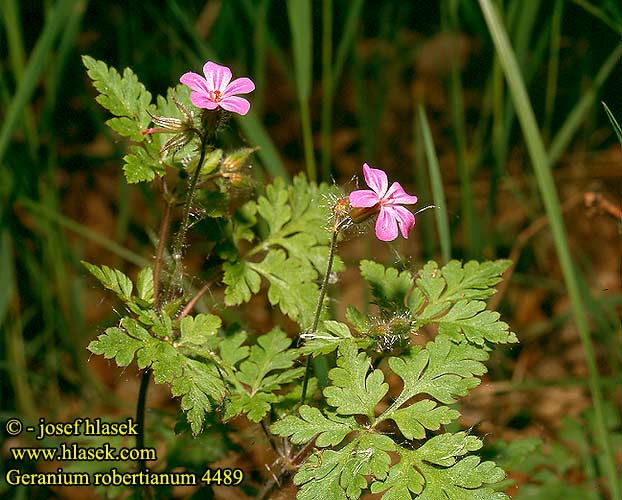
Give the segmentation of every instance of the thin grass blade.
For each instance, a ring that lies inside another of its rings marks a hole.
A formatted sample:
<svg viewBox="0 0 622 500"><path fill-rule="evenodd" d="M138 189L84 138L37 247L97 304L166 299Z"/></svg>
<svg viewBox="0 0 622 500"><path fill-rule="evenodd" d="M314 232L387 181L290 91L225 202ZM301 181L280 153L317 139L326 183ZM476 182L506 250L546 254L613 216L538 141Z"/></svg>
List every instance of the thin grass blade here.
<svg viewBox="0 0 622 500"><path fill-rule="evenodd" d="M418 114L421 126L428 165L434 204L436 208L435 212L437 225L441 247L442 258L445 263L451 259L451 246L449 225L442 179L437 157L434 146L431 132L423 105L419 105L418 110Z"/></svg>
<svg viewBox="0 0 622 500"><path fill-rule="evenodd" d="M619 478L615 463L605 420L602 391L600 385L598 367L590 334L586 312L569 248L557 192L550 167L550 163L521 74L518 64L510 44L504 27L495 8L490 0L478 0L482 10L509 87L536 176L540 192L545 206L558 256L585 354L589 372L590 388L595 414L596 436L606 468L612 500L620 500Z"/></svg>

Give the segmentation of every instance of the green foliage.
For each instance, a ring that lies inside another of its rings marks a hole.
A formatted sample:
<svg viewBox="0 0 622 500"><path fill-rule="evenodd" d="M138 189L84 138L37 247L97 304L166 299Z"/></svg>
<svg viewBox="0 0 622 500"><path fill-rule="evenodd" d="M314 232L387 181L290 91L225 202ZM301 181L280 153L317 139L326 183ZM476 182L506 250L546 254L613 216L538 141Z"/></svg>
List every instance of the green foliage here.
<svg viewBox="0 0 622 500"><path fill-rule="evenodd" d="M516 338L494 312L486 311L483 300L491 296L509 262L500 261L481 264L470 262L464 265L455 260L440 268L433 262L428 263L415 279L409 271L400 272L371 261L362 261L361 272L370 285L374 300L384 318L379 322L350 307L347 314L355 333L347 325L327 320L314 334L304 334L303 352L317 356L337 351L336 367L328 373L330 384L322 391L328 408L322 409L303 406L272 425L271 432L302 445L314 441L316 448L296 474L294 482L301 485L298 499L321 497L356 499L366 490L382 494L383 499L399 499L500 500L508 497L494 488L506 475L501 468L472 454L483 446L479 439L464 432L442 433L441 428L459 418L459 411L448 406L467 394L480 383L492 344L514 342ZM389 356L385 369L376 368L371 356L364 351L383 339L388 351L392 350L388 337L407 339L425 324L438 324L437 337L423 346L400 343L400 356ZM381 404L387 397L386 369L402 380L402 391L385 407ZM388 451L394 452L400 459L392 465Z"/></svg>
<svg viewBox="0 0 622 500"><path fill-rule="evenodd" d="M157 105L152 104L152 97L131 69L126 68L121 75L115 68L110 68L102 61L98 61L88 56L83 56L82 59L95 88L100 94L95 98L99 104L115 116L105 122L112 130L136 143L130 147L130 152L125 156L123 169L128 183L148 182L165 173L164 159L166 152L159 153L164 141L159 133L146 136L141 133L149 128L153 116L163 116L177 119L183 122L187 119L174 102L174 96L181 105L189 104L189 88L180 84L174 89L169 89L166 98L157 96ZM179 153L180 158L189 153L197 146L192 140L192 134L188 131L181 131L172 137L167 135L166 140L172 141L180 147L170 148Z"/></svg>
<svg viewBox="0 0 622 500"><path fill-rule="evenodd" d="M260 196L257 202L250 201L239 210L243 215L233 219L233 239L236 244L242 240L257 241L256 246L245 254L241 252L234 256L226 255L229 260L224 266L225 300L226 305L236 305L249 301L252 295L259 292L262 278L268 283L268 299L272 305L278 305L283 312L306 329L311 323L319 292L317 281L324 269L328 253L329 233L326 229L330 214L327 200L331 190L324 184L318 186L305 180L304 176L298 175L289 187L279 178L266 188L265 196ZM340 260L336 259L334 269L338 272L342 267ZM267 226L267 234L260 234L261 225ZM257 255L263 255L258 261Z"/></svg>
<svg viewBox="0 0 622 500"><path fill-rule="evenodd" d="M228 360L232 378L227 381L235 386L226 404L224 420L228 420L240 414L247 414L249 419L254 422L258 422L268 413L272 404L277 402L281 399L280 395L275 394L282 386L302 377L305 368L293 368L294 361L299 355L296 349L289 349L291 341L282 330L276 328L258 338L256 345L233 356L232 345L227 345L223 359ZM245 335L239 335L235 340L234 345L244 340Z"/></svg>
<svg viewBox="0 0 622 500"><path fill-rule="evenodd" d="M150 113L155 115L155 107L151 103L151 95L130 68L126 68L121 76L115 68L110 68L102 61L98 61L89 56L83 56L82 60L93 83L99 94L96 99L99 104L112 113L116 117L106 121L107 125L121 135L136 141L142 141L141 131L147 129L151 120Z"/></svg>
<svg viewBox="0 0 622 500"><path fill-rule="evenodd" d="M119 366L127 366L135 357L139 368L144 369L150 368L153 372L155 381L159 384L166 383L170 384L174 396L181 396L181 408L186 412L194 435L201 431L205 414L213 409L213 404L220 404L225 397L225 386L214 364L199 362L181 353L174 342L154 337L134 319L126 317L121 320L120 328L112 327L89 344L88 349L95 354L103 355L106 359L114 359ZM219 323L214 316L199 315L196 319L184 318L181 341L191 342L213 332Z"/></svg>

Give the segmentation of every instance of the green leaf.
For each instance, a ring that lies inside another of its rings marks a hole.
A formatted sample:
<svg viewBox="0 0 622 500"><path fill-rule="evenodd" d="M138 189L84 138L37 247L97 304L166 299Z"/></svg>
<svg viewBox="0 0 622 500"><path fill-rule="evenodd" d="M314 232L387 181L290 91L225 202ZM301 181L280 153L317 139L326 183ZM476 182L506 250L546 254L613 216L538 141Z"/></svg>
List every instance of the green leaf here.
<svg viewBox="0 0 622 500"><path fill-rule="evenodd" d="M375 407L388 391L388 385L384 381L384 376L381 370L377 369L370 372L371 362L369 358L364 352L358 353L354 343L342 343L339 348L337 362L337 367L332 369L329 374L332 385L324 389L324 394L329 405L337 408L337 413L344 415L364 414L373 419Z"/></svg>
<svg viewBox="0 0 622 500"><path fill-rule="evenodd" d="M186 412L193 434L196 435L202 430L205 414L213 409L210 400L218 404L224 399L225 391L225 386L214 365L210 365L186 358L184 362L182 375L173 382L171 389L174 396L181 396L181 407Z"/></svg>
<svg viewBox="0 0 622 500"><path fill-rule="evenodd" d="M425 399L414 403L408 407L397 410L392 414L392 418L397 424L401 431L407 439L423 439L426 435L425 429L434 430L438 430L442 424L447 424L460 417L460 412L445 406L439 406L432 400Z"/></svg>
<svg viewBox="0 0 622 500"><path fill-rule="evenodd" d="M395 450L396 446L387 435L363 433L350 443L338 451L330 450L321 450L311 455L299 470L294 479L294 483L302 486L297 496L298 499L309 500L320 498L350 499L359 497L368 484L368 476L380 480L385 478L391 463L390 455L386 452Z"/></svg>
<svg viewBox="0 0 622 500"><path fill-rule="evenodd" d="M224 274L223 281L227 286L225 293L225 305L237 305L250 300L251 296L259 291L261 284L261 279L259 274L250 267L243 261L239 261L232 263L227 261L223 266Z"/></svg>
<svg viewBox="0 0 622 500"><path fill-rule="evenodd" d="M409 455L407 451L403 450L401 454L400 461L390 468L387 478L383 481L377 481L371 484L371 493L387 492L382 496L382 500L407 500L414 497L410 494L417 495L423 490L425 482L424 478L415 467L414 453ZM416 495L414 498L420 498Z"/></svg>
<svg viewBox="0 0 622 500"><path fill-rule="evenodd" d="M195 317L187 316L182 319L180 326L181 335L177 342L179 345L188 344L203 345L212 337L216 334L222 323L221 319L214 315L199 314Z"/></svg>
<svg viewBox="0 0 622 500"><path fill-rule="evenodd" d="M457 345L444 336L438 336L434 342L429 342L426 347L418 352L414 350L401 358L394 357L389 359L389 367L405 382L402 392L390 408L396 408L414 396L423 393L428 394L443 403L448 404L455 402L455 398L466 395L470 390L479 384L479 380L476 376L484 374L487 368L481 362L488 359L487 352L465 343ZM388 412L382 416L387 419Z"/></svg>
<svg viewBox="0 0 622 500"><path fill-rule="evenodd" d="M137 356L137 363L140 369L144 369L150 367L153 371L154 379L157 384L167 383L171 383L182 374L181 358L183 357L171 344L154 338L138 351Z"/></svg>
<svg viewBox="0 0 622 500"><path fill-rule="evenodd" d="M345 324L334 321L323 321L323 327L319 328L317 332L313 333L303 333L300 336L305 342L301 350L305 355L312 355L315 357L321 354L327 354L336 350L342 342L353 339L352 335L349 329Z"/></svg>
<svg viewBox="0 0 622 500"><path fill-rule="evenodd" d="M494 285L501 281L501 275L509 266L511 262L507 260L488 261L481 263L470 261L463 265L459 261L453 260L440 269L436 263L432 261L428 262L420 272L416 281L417 285L425 295L431 304L442 303L449 303L467 299L476 300L485 300L495 293ZM413 313L418 312L413 309Z"/></svg>
<svg viewBox="0 0 622 500"><path fill-rule="evenodd" d="M353 306L348 304L346 311L346 318L354 327L358 332L365 332L373 325L369 318Z"/></svg>
<svg viewBox="0 0 622 500"><path fill-rule="evenodd" d="M393 312L403 312L407 310L406 303L406 298L409 292L413 287L413 281L410 272L406 271L399 272L393 268L386 268L381 264L368 260L363 260L360 264L361 273L365 280L370 283L372 293L375 299L375 303L379 306L381 310L387 310Z"/></svg>
<svg viewBox="0 0 622 500"><path fill-rule="evenodd" d="M127 366L132 362L136 351L143 346L143 342L128 336L122 329L115 327L111 327L106 330L104 334L98 336L98 338L90 343L87 348L91 352L98 355L103 355L106 359L110 359L114 358L118 366L122 367Z"/></svg>
<svg viewBox="0 0 622 500"><path fill-rule="evenodd" d="M257 344L251 347L249 357L239 358L245 360L240 363L239 369L233 373L237 383L234 388L223 419L228 420L241 413L246 413L251 421L259 422L271 408L271 404L277 402L281 397L274 393L283 386L302 376L305 371L304 367L292 368L294 361L299 355L297 349L290 349L291 341L282 330L275 328L267 334L258 337ZM230 363L233 359L231 349L240 339L240 336L226 347L225 356Z"/></svg>
<svg viewBox="0 0 622 500"><path fill-rule="evenodd" d="M485 310L486 304L480 301L464 301L460 300L445 315L437 319L433 319L428 322L439 324L439 334L445 334L456 342L461 342L463 338L477 345L484 345L485 341L496 343L514 343L518 342L516 335L509 331L509 325L499 320L500 314L494 311Z"/></svg>
<svg viewBox="0 0 622 500"><path fill-rule="evenodd" d="M127 182L131 184L133 183L146 182L153 180L156 174L160 176L164 173L164 168L159 159L153 156L141 146L132 145L130 149L131 153L123 156L124 164L123 169Z"/></svg>
<svg viewBox="0 0 622 500"><path fill-rule="evenodd" d="M248 262L248 266L269 281L268 298L271 305L279 305L282 312L300 324L308 326L312 323L313 316L319 292L317 286L314 282L317 277L317 273L311 266L296 258L287 258L285 252L279 249L269 252L261 263Z"/></svg>
<svg viewBox="0 0 622 500"><path fill-rule="evenodd" d="M301 444L308 443L317 436L315 445L319 447L335 446L342 442L349 433L358 426L354 417L341 417L332 413L323 414L319 409L305 405L298 410L300 416L289 415L271 426L271 432L277 435L284 436L291 436L291 441L296 444Z"/></svg>
<svg viewBox="0 0 622 500"><path fill-rule="evenodd" d="M254 226L266 225L269 232L245 255L243 261L237 261L230 251L224 253L225 258L232 261L225 266L226 302L231 305L249 301L251 295L258 292L260 287L260 275L269 282L268 295L271 305L278 305L282 311L305 328L311 324L319 291L317 283L325 269L329 251L330 233L326 229L330 220L329 196L332 190L325 184L318 186L305 180L304 176L298 175L289 187L279 178L266 188L265 196L260 196L257 202L249 202L236 212L233 222L233 241L238 244L242 239L249 241L256 240ZM336 256L333 267L334 273L343 268L342 262ZM264 255L258 260L255 255Z"/></svg>
<svg viewBox="0 0 622 500"><path fill-rule="evenodd" d="M511 262L504 260L498 261L479 263L471 261L464 265L457 261L452 261L440 269L435 262L428 262L419 274L416 288L409 299L409 304L419 326L430 323L439 325L439 334L446 334L456 342L460 342L464 339L478 345L484 345L486 341L493 343L513 343L519 341L506 323L499 321L500 316L497 312L484 310L487 305L482 301L495 293L493 286L501 280L501 275Z"/></svg>
<svg viewBox="0 0 622 500"><path fill-rule="evenodd" d="M146 267L141 270L138 275L136 283L136 287L139 299L141 299L148 306L153 304L154 292L153 272L150 267Z"/></svg>
<svg viewBox="0 0 622 500"><path fill-rule="evenodd" d="M120 134L136 141L142 141L143 137L140 132L148 127L151 120L149 113L154 114L155 108L151 103L151 95L139 81L135 74L128 68L124 69L122 77L115 68L110 68L102 61L98 61L88 56L83 56L82 60L87 69L87 73L93 81L93 85L100 93L96 98L97 102L117 117L107 121L108 125Z"/></svg>
<svg viewBox="0 0 622 500"><path fill-rule="evenodd" d="M92 275L100 281L104 287L112 291L126 303L131 301L131 296L133 288L132 281L122 272L104 265L102 266L97 266L84 261L80 261Z"/></svg>
<svg viewBox="0 0 622 500"><path fill-rule="evenodd" d="M422 474L426 480L426 485L422 494L418 496L418 500L436 500L440 498L451 500L509 500L508 496L501 492L497 492L484 485L495 483L505 478L505 472L492 462L480 462L479 457L469 456L446 469L439 469L425 463L419 465Z"/></svg>
<svg viewBox="0 0 622 500"><path fill-rule="evenodd" d="M408 406L400 408L408 401L425 393L446 404L453 403L457 397L466 395L470 390L479 384L479 379L475 376L485 373L486 367L480 362L489 358L485 351L465 343L457 346L445 336L439 335L435 342L429 342L424 349L415 348L401 358L393 357L389 359L389 368L403 380L403 390L392 404L378 417L377 424L389 418L395 421L403 435L408 439L423 439L426 435L426 430L438 430L442 425L447 424L459 417L459 412L446 406L437 406L437 403L429 399L422 399Z"/></svg>
<svg viewBox="0 0 622 500"><path fill-rule="evenodd" d="M469 456L459 461L455 458L480 448L482 443L476 438L462 432L455 434L445 434L431 439L423 446L415 450L399 448L400 461L391 467L386 480L374 482L371 487L373 494L385 491L382 500L404 500L412 498L419 500L436 500L440 499L455 500L509 500L505 493L497 492L485 485L496 483L505 478L505 473L492 462L480 462L479 457Z"/></svg>
<svg viewBox="0 0 622 500"><path fill-rule="evenodd" d="M248 357L250 352L250 347L242 345L247 338L247 333L240 331L234 334L234 335L227 337L221 341L219 345L221 357L224 363L228 364L231 369L240 361Z"/></svg>

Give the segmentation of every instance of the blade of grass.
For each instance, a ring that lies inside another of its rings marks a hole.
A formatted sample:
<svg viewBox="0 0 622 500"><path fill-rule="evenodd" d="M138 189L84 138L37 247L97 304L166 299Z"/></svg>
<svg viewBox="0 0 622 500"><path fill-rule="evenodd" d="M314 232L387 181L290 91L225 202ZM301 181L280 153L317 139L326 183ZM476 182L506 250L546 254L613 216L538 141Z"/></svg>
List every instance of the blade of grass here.
<svg viewBox="0 0 622 500"><path fill-rule="evenodd" d="M27 65L23 78L14 95L4 118L4 122L0 130L0 163L2 162L10 141L13 132L18 124L24 110L27 106L46 64L48 56L57 37L65 27L65 22L70 12L77 0L59 0L46 20L43 30L37 41Z"/></svg>
<svg viewBox="0 0 622 500"><path fill-rule="evenodd" d="M0 325L2 325L9 309L10 303L14 293L15 282L14 281L14 263L11 236L7 229L3 229L0 233L0 281L3 285L0 289Z"/></svg>
<svg viewBox="0 0 622 500"><path fill-rule="evenodd" d="M270 29L269 23L266 19L266 31L267 47L269 48L271 57L275 60L278 65L280 70L291 80L293 81L294 77L289 63L283 52L282 48L278 43L275 36ZM243 9L248 21L252 24L258 23L262 20L257 18L255 0L242 0L240 4ZM268 0L266 0L268 4L273 3Z"/></svg>
<svg viewBox="0 0 622 500"><path fill-rule="evenodd" d="M44 109L42 113L41 126L41 130L53 130L51 123L57 100L58 90L63 78L67 60L71 51L75 49L75 42L80 30L82 19L87 9L88 1L84 0L78 0L70 12L69 18L65 20L65 26L59 44L54 64L51 64L46 74L46 95L44 103Z"/></svg>
<svg viewBox="0 0 622 500"><path fill-rule="evenodd" d="M606 466L606 473L609 480L610 492L612 500L620 500L619 478L610 444L605 418L602 393L599 381L599 373L584 306L566 236L558 196L551 171L549 157L546 152L544 146L518 64L500 19L490 0L478 0L503 69L525 139L540 191L549 219L555 245L574 313L576 325L581 339L589 372L589 385L595 412L595 423L597 431L597 438Z"/></svg>
<svg viewBox="0 0 622 500"><path fill-rule="evenodd" d="M421 103L418 107L418 114L421 127L428 165L434 203L436 207L435 213L441 248L442 259L446 264L451 258L451 248L450 233L444 193L441 175L437 157L434 146L431 132L424 107Z"/></svg>
<svg viewBox="0 0 622 500"><path fill-rule="evenodd" d="M7 44L11 64L17 87L23 80L26 55L23 43L22 25L19 14L19 7L14 0L2 0L1 5L2 16L6 32ZM27 104L24 108L24 122L27 142L30 150L31 158L34 158L38 147L38 136L34 114L31 106Z"/></svg>
<svg viewBox="0 0 622 500"><path fill-rule="evenodd" d="M421 120L418 119L418 113L413 113L413 144L414 174L416 191L420 199L425 200L430 200L431 196L429 186L429 178L425 163L425 147L423 143L423 137ZM435 239L433 227L429 218L425 217L422 221L418 223L422 237L425 257L430 259L434 258L435 246ZM419 105L415 100L415 106Z"/></svg>
<svg viewBox="0 0 622 500"><path fill-rule="evenodd" d="M118 244L95 231L67 217L62 215L55 211L51 211L43 205L32 200L22 199L17 203L35 215L43 217L66 228L84 238L90 240L104 248L110 252L140 267L145 267L150 265L150 261Z"/></svg>
<svg viewBox="0 0 622 500"><path fill-rule="evenodd" d="M268 21L267 17L269 4L269 0L261 0L254 5L253 24L254 28L253 39L253 48L254 54L253 58L254 66L254 81L256 88L254 106L256 112L261 115L263 111L266 91L266 65L268 42Z"/></svg>
<svg viewBox="0 0 622 500"><path fill-rule="evenodd" d="M292 40L295 77L297 94L300 108L305 161L308 178L313 181L317 181L317 171L314 154L309 101L312 83L312 53L313 55L311 4L310 0L287 0L287 9Z"/></svg>
<svg viewBox="0 0 622 500"><path fill-rule="evenodd" d="M332 57L332 42L333 6L332 0L322 0L322 93L320 133L321 139L321 165L322 179L325 181L330 181L331 171L330 161L331 157L331 140L332 118L333 92Z"/></svg>
<svg viewBox="0 0 622 500"><path fill-rule="evenodd" d="M340 37L340 41L336 51L334 67L333 68L333 93L334 93L339 82L345 61L351 49L359 20L361 11L365 0L354 0L348 5L350 5L343 31Z"/></svg>
<svg viewBox="0 0 622 500"><path fill-rule="evenodd" d="M13 388L17 408L20 413L32 419L36 418L37 410L35 402L35 398L29 382L31 378L26 359L26 350L23 327L23 315L20 313L19 300L16 296L16 301L12 304L7 323L3 329L5 333L6 359L11 361L8 364L9 379Z"/></svg>
<svg viewBox="0 0 622 500"><path fill-rule="evenodd" d="M616 119L608 107L604 102L601 102L617 136L618 140L622 147L622 130Z"/></svg>
<svg viewBox="0 0 622 500"><path fill-rule="evenodd" d="M601 9L586 0L573 0L573 4L574 3L588 12L598 19L618 34L622 34L622 26L614 20Z"/></svg>
<svg viewBox="0 0 622 500"><path fill-rule="evenodd" d="M543 129L543 135L545 139L549 139L557 91L559 67L559 57L561 41L561 25L564 0L556 0L551 21L551 31L549 49L549 58L547 74L545 105L545 115Z"/></svg>
<svg viewBox="0 0 622 500"><path fill-rule="evenodd" d="M592 110L597 97L598 92L620 60L622 56L622 45L618 44L602 65L588 90L570 112L563 125L556 134L551 143L548 154L548 161L551 166L556 164L567 147L588 113Z"/></svg>
<svg viewBox="0 0 622 500"><path fill-rule="evenodd" d="M482 250L482 238L478 226L475 222L477 216L475 206L474 195L471 183L471 170L467 162L467 143L462 80L460 69L458 38L459 29L458 18L458 1L450 0L445 9L444 24L455 34L450 42L453 46L451 52L451 65L449 90L454 142L457 156L458 172L460 183L460 197L464 246L466 256L472 258L480 258Z"/></svg>

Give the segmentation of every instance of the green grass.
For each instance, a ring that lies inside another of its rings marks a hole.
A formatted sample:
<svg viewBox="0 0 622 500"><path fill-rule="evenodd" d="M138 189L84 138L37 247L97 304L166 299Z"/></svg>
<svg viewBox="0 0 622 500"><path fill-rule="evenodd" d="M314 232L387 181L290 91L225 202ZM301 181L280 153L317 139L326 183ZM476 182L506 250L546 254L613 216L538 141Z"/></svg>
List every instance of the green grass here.
<svg viewBox="0 0 622 500"><path fill-rule="evenodd" d="M589 385L595 412L596 436L605 464L611 498L617 500L622 497L619 487L619 477L605 421L603 406L603 395L599 380L599 372L587 318L587 314L579 285L579 279L571 256L561 211L559 199L551 171L551 156L545 149L529 97L525 87L519 66L502 23L497 12L489 0L478 0L483 12L502 66L517 113L538 183L540 193L548 216L557 253L574 313L574 317L584 350L589 373Z"/></svg>

